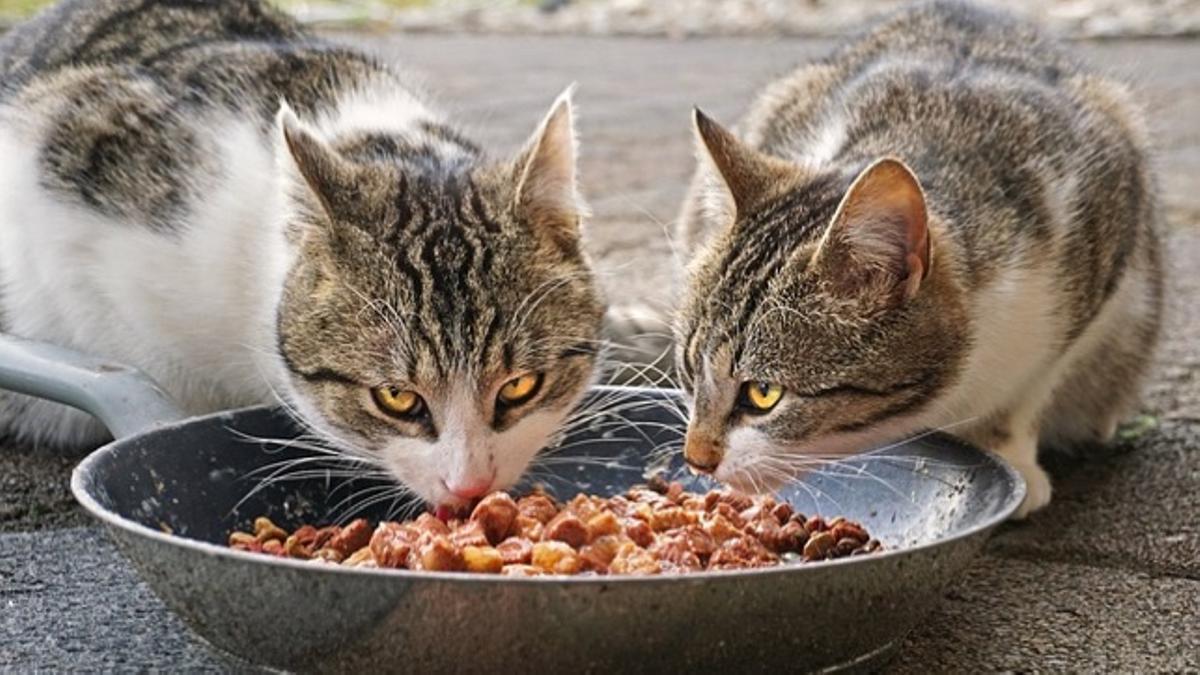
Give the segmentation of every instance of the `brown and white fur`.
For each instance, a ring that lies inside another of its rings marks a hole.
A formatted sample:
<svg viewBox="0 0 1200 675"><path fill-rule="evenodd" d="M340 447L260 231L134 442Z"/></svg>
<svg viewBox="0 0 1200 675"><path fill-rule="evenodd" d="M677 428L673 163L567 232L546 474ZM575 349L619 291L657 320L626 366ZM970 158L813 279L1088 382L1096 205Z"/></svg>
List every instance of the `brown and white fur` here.
<svg viewBox="0 0 1200 675"><path fill-rule="evenodd" d="M0 38L0 329L135 365L158 381L190 414L274 401L277 393L313 432L364 470L392 476L430 504L457 504L490 488L515 483L537 451L557 433L593 378L603 305L579 237L584 208L576 188L576 147L570 96L560 98L516 155L496 161L463 135L397 70L357 51L322 42L261 0L201 2L67 0ZM31 444L84 447L103 441L106 432L83 414L51 403L0 392L0 433ZM403 414L377 403L382 388L419 394L421 403ZM500 388L526 374L539 383L515 405L499 400Z"/></svg>
<svg viewBox="0 0 1200 675"><path fill-rule="evenodd" d="M1157 227L1159 215L1142 116L1127 87L1090 71L1033 27L996 13L951 1L904 9L818 62L806 65L766 88L734 135L697 111L695 125L700 166L683 208L679 235L692 257L676 326L678 370L693 402L685 453L691 465L746 488L771 485L814 464L933 428L946 428L1002 455L1024 476L1028 490L1019 517L1048 504L1052 485L1038 462L1039 445L1066 446L1107 441L1134 404L1159 331L1163 283ZM756 381L781 387L785 393L767 413L747 404L744 387Z"/></svg>

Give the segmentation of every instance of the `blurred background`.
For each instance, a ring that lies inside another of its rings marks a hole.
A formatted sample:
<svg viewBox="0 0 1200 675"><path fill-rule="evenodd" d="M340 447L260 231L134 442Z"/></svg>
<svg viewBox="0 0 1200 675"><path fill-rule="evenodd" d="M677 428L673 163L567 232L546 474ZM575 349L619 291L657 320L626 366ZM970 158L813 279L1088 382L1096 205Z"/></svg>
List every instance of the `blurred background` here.
<svg viewBox="0 0 1200 675"><path fill-rule="evenodd" d="M369 29L401 29L410 31L664 36L675 37L722 35L830 36L841 34L867 16L904 4L901 0L387 0L273 0L305 20L328 28ZM1006 0L1002 5L1015 12L1038 19L1064 37L1093 38L1200 35L1200 0ZM31 14L51 0L0 0L0 28Z"/></svg>

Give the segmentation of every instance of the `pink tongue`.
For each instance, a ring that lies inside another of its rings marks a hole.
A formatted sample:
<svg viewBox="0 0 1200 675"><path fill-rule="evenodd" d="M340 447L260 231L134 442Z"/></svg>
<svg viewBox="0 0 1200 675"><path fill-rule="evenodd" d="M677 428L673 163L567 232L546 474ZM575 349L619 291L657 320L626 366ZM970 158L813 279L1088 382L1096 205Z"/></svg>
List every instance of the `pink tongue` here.
<svg viewBox="0 0 1200 675"><path fill-rule="evenodd" d="M453 507L446 505L439 505L435 510L434 515L440 520L447 522L455 515L455 511Z"/></svg>

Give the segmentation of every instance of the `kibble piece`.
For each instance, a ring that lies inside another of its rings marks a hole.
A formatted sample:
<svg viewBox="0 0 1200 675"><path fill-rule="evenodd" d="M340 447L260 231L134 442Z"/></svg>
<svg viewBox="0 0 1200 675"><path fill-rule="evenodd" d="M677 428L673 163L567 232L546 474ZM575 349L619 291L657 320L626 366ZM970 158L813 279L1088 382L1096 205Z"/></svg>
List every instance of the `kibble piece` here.
<svg viewBox="0 0 1200 675"><path fill-rule="evenodd" d="M805 529L811 534L824 531L828 529L828 524L819 516L814 515L805 522Z"/></svg>
<svg viewBox="0 0 1200 675"><path fill-rule="evenodd" d="M586 568L602 572L606 572L621 545L631 540L618 534L601 536L580 550L580 554Z"/></svg>
<svg viewBox="0 0 1200 675"><path fill-rule="evenodd" d="M255 544L259 543L256 537L252 534L244 532L236 531L231 533L229 539L229 546L236 548L248 548L250 544Z"/></svg>
<svg viewBox="0 0 1200 675"><path fill-rule="evenodd" d="M287 532L273 523L271 520L265 517L259 517L254 522L254 527L255 537L258 542L265 544L267 541L276 540L282 543L287 537Z"/></svg>
<svg viewBox="0 0 1200 675"><path fill-rule="evenodd" d="M602 512L609 510L607 502L600 498L579 494L574 498L563 508L563 512L573 514L585 523L595 516Z"/></svg>
<svg viewBox="0 0 1200 675"><path fill-rule="evenodd" d="M293 532L284 542L284 548L289 557L300 559L308 559L312 558L314 550L313 546L318 532L316 528L310 525L305 525Z"/></svg>
<svg viewBox="0 0 1200 675"><path fill-rule="evenodd" d="M847 538L855 540L860 545L865 544L869 538L866 532L857 524L842 519L838 522L830 521L830 531L834 538L839 541Z"/></svg>
<svg viewBox="0 0 1200 675"><path fill-rule="evenodd" d="M528 577L537 576L541 576L544 572L539 568L526 564L506 564L501 571L501 575L506 576Z"/></svg>
<svg viewBox="0 0 1200 675"><path fill-rule="evenodd" d="M724 502L719 502L712 512L723 517L735 527L739 529L745 528L746 522L740 512L735 509L731 504Z"/></svg>
<svg viewBox="0 0 1200 675"><path fill-rule="evenodd" d="M533 544L532 559L532 565L548 573L559 574L575 574L583 568L583 562L574 548L562 541L545 541Z"/></svg>
<svg viewBox="0 0 1200 675"><path fill-rule="evenodd" d="M533 543L528 539L521 537L510 537L499 544L496 548L502 559L505 565L522 564L527 564L531 562L532 557Z"/></svg>
<svg viewBox="0 0 1200 675"><path fill-rule="evenodd" d="M783 552L786 543L782 536L782 529L773 516L768 513L746 526L746 532L754 536L769 549L778 553Z"/></svg>
<svg viewBox="0 0 1200 675"><path fill-rule="evenodd" d="M344 556L339 550L328 547L317 550L313 555L313 558L336 564L341 562L348 556Z"/></svg>
<svg viewBox="0 0 1200 675"><path fill-rule="evenodd" d="M485 533L483 524L477 521L472 520L462 524L454 528L450 536L452 541L456 546L463 547L489 547L491 543Z"/></svg>
<svg viewBox="0 0 1200 675"><path fill-rule="evenodd" d="M688 511L678 506L672 506L670 507L661 509L654 511L649 521L652 528L655 532L660 532L685 526L697 522L698 518L697 514Z"/></svg>
<svg viewBox="0 0 1200 675"><path fill-rule="evenodd" d="M439 535L433 535L429 540L421 545L418 552L419 568L430 571L456 571L465 569L465 565L462 552L454 545L447 536Z"/></svg>
<svg viewBox="0 0 1200 675"><path fill-rule="evenodd" d="M518 511L520 515L537 521L544 524L550 521L558 512L558 508L552 499L543 494L533 494L517 500Z"/></svg>
<svg viewBox="0 0 1200 675"><path fill-rule="evenodd" d="M465 546L462 550L463 558L467 571L481 573L499 573L504 566L504 561L501 555L496 549L489 546Z"/></svg>
<svg viewBox="0 0 1200 675"><path fill-rule="evenodd" d="M670 483L666 491L665 495L668 501L678 504L682 502L685 492L682 483L675 481Z"/></svg>
<svg viewBox="0 0 1200 675"><path fill-rule="evenodd" d="M357 551L348 558L343 561L344 565L352 567L376 567L377 565L374 558L373 553L369 547L363 547Z"/></svg>
<svg viewBox="0 0 1200 675"><path fill-rule="evenodd" d="M826 531L821 531L812 534L804 547L803 552L804 558L809 561L821 560L830 557L836 546L836 542L832 535Z"/></svg>
<svg viewBox="0 0 1200 675"><path fill-rule="evenodd" d="M778 523L782 526L786 524L793 514L793 510L789 503L781 502L771 510L771 514L774 516Z"/></svg>
<svg viewBox="0 0 1200 675"><path fill-rule="evenodd" d="M620 546L609 567L610 572L614 574L651 575L660 573L661 567L657 559L647 551L631 542L626 542Z"/></svg>
<svg viewBox="0 0 1200 675"><path fill-rule="evenodd" d="M547 541L554 540L563 542L572 547L577 548L588 542L588 529L580 519L573 514L564 512L559 514L546 525L543 535L543 540Z"/></svg>
<svg viewBox="0 0 1200 675"><path fill-rule="evenodd" d="M421 513L412 524L417 530L423 533L446 535L450 533L449 526L444 522L432 514L426 513Z"/></svg>
<svg viewBox="0 0 1200 675"><path fill-rule="evenodd" d="M519 515L515 521L515 535L533 541L537 541L542 540L545 526L542 522L530 517Z"/></svg>
<svg viewBox="0 0 1200 675"><path fill-rule="evenodd" d="M717 513L707 513L701 519L701 525L704 529L717 543L721 543L729 539L740 536L741 532L725 517Z"/></svg>
<svg viewBox="0 0 1200 675"><path fill-rule="evenodd" d="M645 548L651 545L654 540L654 535L653 531L648 523L642 520L634 518L626 520L623 524L625 535L633 541L637 546Z"/></svg>
<svg viewBox="0 0 1200 675"><path fill-rule="evenodd" d="M369 547L377 564L382 567L395 568L406 568L409 564L410 556L420 536L414 526L391 522L386 522L379 525L372 536Z"/></svg>
<svg viewBox="0 0 1200 675"><path fill-rule="evenodd" d="M798 553L802 551L808 540L809 536L802 523L791 520L780 529L777 550L779 552L793 552Z"/></svg>
<svg viewBox="0 0 1200 675"><path fill-rule="evenodd" d="M493 545L498 544L511 534L518 514L518 505L506 492L495 492L483 498L473 511L471 515L471 520L479 522L482 526L488 541Z"/></svg>
<svg viewBox="0 0 1200 675"><path fill-rule="evenodd" d="M324 548L332 549L340 553L343 558L349 557L352 553L369 544L372 536L372 528L365 519L356 519L343 528L328 541Z"/></svg>
<svg viewBox="0 0 1200 675"><path fill-rule="evenodd" d="M755 537L747 535L744 535L724 541L712 555L709 561L709 569L734 569L759 566L779 561L778 557L768 549Z"/></svg>
<svg viewBox="0 0 1200 675"><path fill-rule="evenodd" d="M593 541L600 537L617 534L621 531L621 525L615 514L607 510L595 515L587 521L587 541Z"/></svg>
<svg viewBox="0 0 1200 675"><path fill-rule="evenodd" d="M860 542L852 538L847 537L837 541L835 548L835 550L838 556L848 556L861 546Z"/></svg>

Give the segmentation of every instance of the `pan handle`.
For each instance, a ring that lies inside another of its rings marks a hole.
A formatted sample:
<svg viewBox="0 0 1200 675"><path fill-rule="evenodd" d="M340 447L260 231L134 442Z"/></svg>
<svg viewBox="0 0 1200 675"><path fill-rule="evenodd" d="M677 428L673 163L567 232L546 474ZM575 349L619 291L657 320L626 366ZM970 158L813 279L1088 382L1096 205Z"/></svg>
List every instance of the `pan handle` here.
<svg viewBox="0 0 1200 675"><path fill-rule="evenodd" d="M46 343L0 334L0 388L65 404L82 410L98 418L116 439L129 436L166 423L184 419L184 414L158 384L136 369Z"/></svg>

